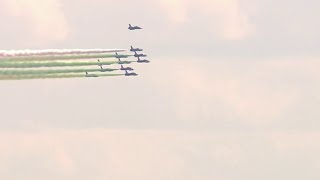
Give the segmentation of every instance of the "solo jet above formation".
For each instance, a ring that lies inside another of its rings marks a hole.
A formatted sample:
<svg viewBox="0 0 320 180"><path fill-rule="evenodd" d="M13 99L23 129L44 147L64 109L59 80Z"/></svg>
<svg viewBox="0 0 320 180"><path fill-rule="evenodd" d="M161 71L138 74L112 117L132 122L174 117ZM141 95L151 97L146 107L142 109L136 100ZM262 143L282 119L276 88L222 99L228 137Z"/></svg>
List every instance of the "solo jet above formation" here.
<svg viewBox="0 0 320 180"><path fill-rule="evenodd" d="M128 29L130 30L134 30L143 29L141 27L137 26L132 26L130 23Z"/></svg>
<svg viewBox="0 0 320 180"><path fill-rule="evenodd" d="M141 58L139 56L138 59L137 63L150 63L150 61L145 59L143 60L139 59Z"/></svg>
<svg viewBox="0 0 320 180"><path fill-rule="evenodd" d="M132 52L143 51L143 49L137 48L133 48L133 46L131 46L130 51Z"/></svg>
<svg viewBox="0 0 320 180"><path fill-rule="evenodd" d="M133 71L134 69L130 67L123 67L123 66L122 64L120 70L127 71Z"/></svg>
<svg viewBox="0 0 320 180"><path fill-rule="evenodd" d="M125 71L125 76L138 76L138 74L133 72L131 73L130 73L127 71Z"/></svg>

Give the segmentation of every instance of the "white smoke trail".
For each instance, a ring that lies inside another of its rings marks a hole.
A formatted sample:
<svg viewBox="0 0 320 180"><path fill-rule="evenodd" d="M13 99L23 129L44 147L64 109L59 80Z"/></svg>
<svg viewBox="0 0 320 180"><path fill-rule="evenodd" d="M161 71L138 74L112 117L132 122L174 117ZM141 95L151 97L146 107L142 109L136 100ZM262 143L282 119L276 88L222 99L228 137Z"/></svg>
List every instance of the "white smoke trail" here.
<svg viewBox="0 0 320 180"><path fill-rule="evenodd" d="M107 53L111 53L127 51L124 49L56 49L36 50L30 50L26 49L28 50L0 50L0 57L10 57L29 56L36 56L55 55L65 55L86 54L92 54Z"/></svg>

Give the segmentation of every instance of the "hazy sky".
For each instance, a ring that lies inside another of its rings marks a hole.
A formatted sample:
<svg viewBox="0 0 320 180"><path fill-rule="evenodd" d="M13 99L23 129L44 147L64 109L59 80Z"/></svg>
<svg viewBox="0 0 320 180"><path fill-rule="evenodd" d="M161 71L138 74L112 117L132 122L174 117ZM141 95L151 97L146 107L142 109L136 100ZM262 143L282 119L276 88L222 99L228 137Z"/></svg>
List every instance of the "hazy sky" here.
<svg viewBox="0 0 320 180"><path fill-rule="evenodd" d="M140 76L132 78L119 77L90 79L8 81L0 82L1 113L0 118L0 179L13 180L49 180L54 179L73 180L145 180L154 179L191 180L286 179L299 180L304 179L315 180L320 178L320 94L320 56L319 52L320 40L319 1L311 0L304 1L292 0L269 1L265 0L140 0L133 1L123 0L114 1L104 0L79 1L46 0L0 0L0 20L2 24L0 31L0 49L93 48L127 48L131 45L144 48L152 63L147 65L133 64ZM126 29L129 23L144 26L142 31L130 32Z"/></svg>

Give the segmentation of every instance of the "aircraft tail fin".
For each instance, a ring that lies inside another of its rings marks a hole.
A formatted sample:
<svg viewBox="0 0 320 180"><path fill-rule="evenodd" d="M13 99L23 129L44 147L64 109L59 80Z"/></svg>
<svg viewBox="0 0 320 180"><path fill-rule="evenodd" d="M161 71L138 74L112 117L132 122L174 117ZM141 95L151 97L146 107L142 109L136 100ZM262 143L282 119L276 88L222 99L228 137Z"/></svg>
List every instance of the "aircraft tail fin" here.
<svg viewBox="0 0 320 180"><path fill-rule="evenodd" d="M129 23L129 27L132 27L131 23L130 25Z"/></svg>
<svg viewBox="0 0 320 180"><path fill-rule="evenodd" d="M124 68L122 64L121 67L122 68Z"/></svg>

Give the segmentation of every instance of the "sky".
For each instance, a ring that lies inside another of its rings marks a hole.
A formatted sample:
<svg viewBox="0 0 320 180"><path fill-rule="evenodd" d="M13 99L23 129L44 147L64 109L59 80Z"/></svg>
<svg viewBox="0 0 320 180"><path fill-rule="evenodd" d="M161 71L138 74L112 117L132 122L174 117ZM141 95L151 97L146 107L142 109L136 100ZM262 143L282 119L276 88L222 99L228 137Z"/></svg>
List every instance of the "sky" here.
<svg viewBox="0 0 320 180"><path fill-rule="evenodd" d="M318 108L320 104L320 55L318 50L320 39L320 22L314 18L320 15L318 1L281 0L276 2L264 0L143 0L130 1L126 0L111 1L107 0L75 1L49 0L1 0L0 5L0 20L2 24L0 31L0 50L20 49L111 48L128 48L132 45L144 49L152 63L145 65L134 64L133 67L140 76L132 78L117 77L90 79L76 79L5 81L0 82L1 113L0 118L0 179L16 180L21 179L41 180L45 179L78 180L96 179L129 180L165 179L184 180L293 179L320 179L320 157L320 112ZM144 26L142 31L131 32L126 29L129 24Z"/></svg>

